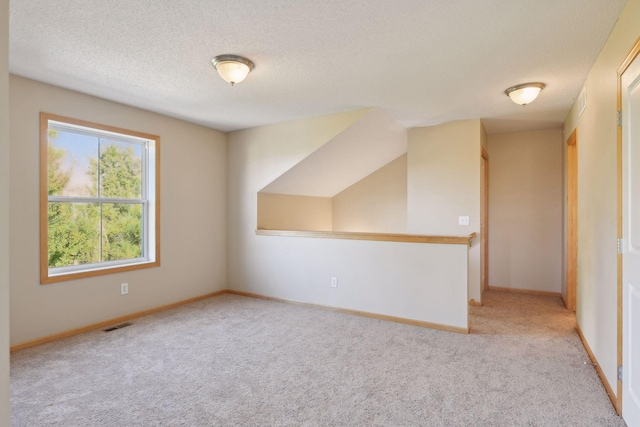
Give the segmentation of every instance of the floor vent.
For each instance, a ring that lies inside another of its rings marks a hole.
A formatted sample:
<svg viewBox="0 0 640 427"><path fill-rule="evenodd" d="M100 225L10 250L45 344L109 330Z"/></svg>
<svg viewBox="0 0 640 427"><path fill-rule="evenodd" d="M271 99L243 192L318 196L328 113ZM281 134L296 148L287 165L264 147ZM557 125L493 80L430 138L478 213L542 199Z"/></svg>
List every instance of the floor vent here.
<svg viewBox="0 0 640 427"><path fill-rule="evenodd" d="M128 322L113 326L103 330L105 332L110 332L115 330L124 328L132 325L132 323Z"/></svg>

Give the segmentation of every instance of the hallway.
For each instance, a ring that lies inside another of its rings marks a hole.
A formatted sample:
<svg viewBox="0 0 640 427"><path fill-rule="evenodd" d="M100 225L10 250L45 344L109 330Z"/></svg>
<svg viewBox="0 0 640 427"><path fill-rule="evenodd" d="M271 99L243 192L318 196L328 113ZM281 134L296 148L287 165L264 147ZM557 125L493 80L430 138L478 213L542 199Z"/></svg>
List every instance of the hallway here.
<svg viewBox="0 0 640 427"><path fill-rule="evenodd" d="M509 335L529 335L567 337L574 335L579 340L576 330L575 314L565 308L564 304L559 297L542 295L536 295L524 293L489 290L483 294L483 307L470 307L469 316L470 330L472 334Z"/></svg>

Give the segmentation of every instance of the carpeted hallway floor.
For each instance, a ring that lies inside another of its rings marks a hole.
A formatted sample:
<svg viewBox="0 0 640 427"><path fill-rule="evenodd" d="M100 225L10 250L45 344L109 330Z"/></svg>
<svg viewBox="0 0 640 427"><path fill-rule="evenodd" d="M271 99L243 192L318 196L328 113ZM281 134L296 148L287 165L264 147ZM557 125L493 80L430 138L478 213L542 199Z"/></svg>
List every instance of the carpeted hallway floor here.
<svg viewBox="0 0 640 427"><path fill-rule="evenodd" d="M11 354L11 405L13 426L298 426L624 426L622 419L617 416L592 366L583 364L589 359L574 329L574 315L563 308L559 298L490 291L485 294L484 307L471 309L471 335L462 335L321 310L227 294L135 320L131 326L108 333L96 331Z"/></svg>

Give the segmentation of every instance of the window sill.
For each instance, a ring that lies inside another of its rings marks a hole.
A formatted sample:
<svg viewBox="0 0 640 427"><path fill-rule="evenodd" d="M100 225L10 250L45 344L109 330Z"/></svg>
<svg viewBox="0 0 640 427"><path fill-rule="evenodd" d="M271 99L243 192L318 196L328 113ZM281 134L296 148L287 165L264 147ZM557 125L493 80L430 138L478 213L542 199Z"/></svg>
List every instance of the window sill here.
<svg viewBox="0 0 640 427"><path fill-rule="evenodd" d="M98 276L142 269L161 266L159 260L154 261L144 261L123 265L93 268L85 270L81 270L72 272L67 272L50 275L48 269L41 271L41 284L47 284L84 278Z"/></svg>

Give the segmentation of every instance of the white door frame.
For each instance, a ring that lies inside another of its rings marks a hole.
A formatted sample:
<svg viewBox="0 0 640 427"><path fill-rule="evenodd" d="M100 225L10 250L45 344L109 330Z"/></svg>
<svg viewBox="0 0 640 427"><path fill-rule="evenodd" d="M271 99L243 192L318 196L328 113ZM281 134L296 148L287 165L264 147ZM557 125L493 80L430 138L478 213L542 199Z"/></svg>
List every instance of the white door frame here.
<svg viewBox="0 0 640 427"><path fill-rule="evenodd" d="M617 165L618 199L618 226L617 234L619 239L623 239L623 225L624 221L623 202L623 128L619 121L617 129ZM618 251L617 260L618 281L617 285L618 289L618 345L617 354L618 366L623 366L624 353L623 352L623 334L624 328L623 307L624 303L623 282L623 254ZM617 110L619 117L622 113L622 76L633 62L640 54L640 37L638 39L618 70L617 75ZM616 411L621 415L623 414L623 382L618 378L617 385Z"/></svg>

